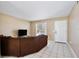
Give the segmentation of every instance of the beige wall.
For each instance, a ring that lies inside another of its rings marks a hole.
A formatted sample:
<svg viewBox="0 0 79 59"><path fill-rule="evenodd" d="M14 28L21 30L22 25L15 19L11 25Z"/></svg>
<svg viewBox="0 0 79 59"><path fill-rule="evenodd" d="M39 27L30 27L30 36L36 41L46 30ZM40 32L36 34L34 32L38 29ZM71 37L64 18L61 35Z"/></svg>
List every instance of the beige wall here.
<svg viewBox="0 0 79 59"><path fill-rule="evenodd" d="M63 20L68 20L68 17L57 17L55 18L51 18L43 20L42 20L31 22L31 35L34 36L35 36L36 32L36 29L35 24L38 23L42 23L46 22L47 24L47 31L48 39L50 40L54 40L54 32L53 34L54 26L54 22L60 20L58 21Z"/></svg>
<svg viewBox="0 0 79 59"><path fill-rule="evenodd" d="M59 17L46 19L37 21L30 22L23 20L10 16L2 14L0 14L0 34L2 34L8 36L18 36L16 35L17 33L18 28L19 29L23 29L23 28L28 30L28 35L35 36L36 32L36 29L35 24L38 23L42 23L46 22L47 24L47 31L48 39L50 40L54 40L54 32L53 34L54 27L54 23L56 20L60 20L58 21L62 20L66 20L69 18L67 17Z"/></svg>
<svg viewBox="0 0 79 59"><path fill-rule="evenodd" d="M71 46L79 58L79 4L78 4L76 5L75 5L74 9L73 9L71 14L69 18L69 42Z"/></svg>
<svg viewBox="0 0 79 59"><path fill-rule="evenodd" d="M52 20L48 21L50 20L47 20L43 21L39 21L31 22L31 29L32 33L31 31L32 36L35 36L36 32L36 29L35 24L38 23L42 23L46 22L47 24L47 33L49 37L47 38L51 39L52 38L53 40L53 33L51 32L53 29L53 21ZM50 26L51 26L51 27L50 28Z"/></svg>
<svg viewBox="0 0 79 59"><path fill-rule="evenodd" d="M0 14L0 34L2 34L8 36L17 36L17 30L20 29L27 29L28 33L29 36L30 34L30 22L23 20L10 16L4 14Z"/></svg>

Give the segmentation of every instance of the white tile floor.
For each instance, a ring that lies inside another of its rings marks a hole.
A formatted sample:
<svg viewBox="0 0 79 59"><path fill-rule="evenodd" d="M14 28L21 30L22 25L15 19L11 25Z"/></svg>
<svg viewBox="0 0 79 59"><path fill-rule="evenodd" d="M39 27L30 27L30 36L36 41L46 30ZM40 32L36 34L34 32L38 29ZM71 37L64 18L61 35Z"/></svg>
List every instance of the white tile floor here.
<svg viewBox="0 0 79 59"><path fill-rule="evenodd" d="M33 54L31 54L20 58L74 58L74 56L72 54L69 48L68 47L65 43L56 43L56 42L50 41L48 42L48 45L38 52ZM10 58L10 57L6 57L6 58ZM15 56L14 58L16 58ZM12 58L12 57L11 58Z"/></svg>
<svg viewBox="0 0 79 59"><path fill-rule="evenodd" d="M74 57L69 48L65 43L58 43L51 41L49 41L48 45L38 52L33 54L28 55L21 58L74 58Z"/></svg>

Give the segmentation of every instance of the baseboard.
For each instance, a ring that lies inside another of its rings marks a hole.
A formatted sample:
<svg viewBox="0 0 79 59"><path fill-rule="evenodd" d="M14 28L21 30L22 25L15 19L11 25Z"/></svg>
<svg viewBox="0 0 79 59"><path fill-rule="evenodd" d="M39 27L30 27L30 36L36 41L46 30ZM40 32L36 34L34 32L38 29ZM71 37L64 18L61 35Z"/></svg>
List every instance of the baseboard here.
<svg viewBox="0 0 79 59"><path fill-rule="evenodd" d="M68 42L67 43L67 44L70 49L70 50L76 59L77 58L78 58L76 54Z"/></svg>

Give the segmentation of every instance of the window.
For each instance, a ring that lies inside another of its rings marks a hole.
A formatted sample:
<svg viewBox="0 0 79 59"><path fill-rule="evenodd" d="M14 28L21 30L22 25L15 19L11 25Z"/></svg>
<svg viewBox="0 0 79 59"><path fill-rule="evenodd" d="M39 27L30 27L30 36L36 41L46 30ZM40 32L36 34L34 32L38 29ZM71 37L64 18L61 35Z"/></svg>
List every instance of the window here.
<svg viewBox="0 0 79 59"><path fill-rule="evenodd" d="M47 26L46 25L48 24L44 23L37 23L36 26L36 35L41 35L42 34L46 35L47 33L47 27L46 29Z"/></svg>

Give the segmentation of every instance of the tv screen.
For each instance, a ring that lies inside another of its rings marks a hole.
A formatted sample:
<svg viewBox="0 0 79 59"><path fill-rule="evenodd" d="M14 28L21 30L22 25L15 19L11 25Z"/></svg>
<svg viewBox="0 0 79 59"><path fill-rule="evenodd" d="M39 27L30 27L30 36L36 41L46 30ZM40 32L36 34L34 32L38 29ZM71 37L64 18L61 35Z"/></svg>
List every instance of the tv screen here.
<svg viewBox="0 0 79 59"><path fill-rule="evenodd" d="M22 36L27 35L27 30L21 29L19 30L18 31L18 36Z"/></svg>

